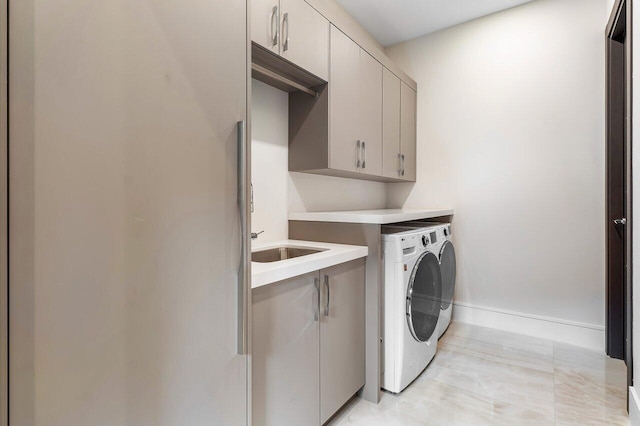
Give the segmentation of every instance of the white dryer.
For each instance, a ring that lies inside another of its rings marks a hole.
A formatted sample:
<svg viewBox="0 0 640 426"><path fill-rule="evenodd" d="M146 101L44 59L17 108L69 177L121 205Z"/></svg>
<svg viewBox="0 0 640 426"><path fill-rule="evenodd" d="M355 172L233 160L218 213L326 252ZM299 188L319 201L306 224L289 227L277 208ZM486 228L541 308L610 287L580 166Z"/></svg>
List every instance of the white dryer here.
<svg viewBox="0 0 640 426"><path fill-rule="evenodd" d="M440 338L445 333L451 322L456 276L456 256L451 234L451 223L422 222L407 222L399 225L422 230L429 233L430 240L434 247L434 251L437 253L442 275L442 295L441 312L438 327L438 336Z"/></svg>
<svg viewBox="0 0 640 426"><path fill-rule="evenodd" d="M437 253L433 249L429 234L420 229L408 227L382 227L382 241L384 261L384 365L383 388L391 392L398 393L408 386L427 366L436 353L438 334L438 321L441 305L442 277Z"/></svg>

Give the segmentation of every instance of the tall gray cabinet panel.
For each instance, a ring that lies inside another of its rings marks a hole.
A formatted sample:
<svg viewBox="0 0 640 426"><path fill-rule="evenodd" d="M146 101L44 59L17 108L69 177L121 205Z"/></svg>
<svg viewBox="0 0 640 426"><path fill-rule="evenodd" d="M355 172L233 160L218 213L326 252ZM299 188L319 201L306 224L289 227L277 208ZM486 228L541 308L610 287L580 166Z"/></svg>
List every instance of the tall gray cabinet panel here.
<svg viewBox="0 0 640 426"><path fill-rule="evenodd" d="M308 274L274 284L253 289L253 402L253 426L269 425L278 426L317 425L319 421L319 361L318 272Z"/></svg>
<svg viewBox="0 0 640 426"><path fill-rule="evenodd" d="M320 362L320 401L321 423L324 423L365 384L365 310L364 287L365 263L364 258L329 268L320 271L321 291Z"/></svg>
<svg viewBox="0 0 640 426"><path fill-rule="evenodd" d="M239 341L239 331L247 335L244 301L237 299L249 283L239 280L239 270L247 259L241 256L241 228L248 229L239 213L238 198L248 191L238 183L250 177L238 172L238 147L243 138L238 122L247 121L248 46L245 1L87 1L11 0L9 21L10 197L10 424L38 426L106 425L248 425L248 356Z"/></svg>

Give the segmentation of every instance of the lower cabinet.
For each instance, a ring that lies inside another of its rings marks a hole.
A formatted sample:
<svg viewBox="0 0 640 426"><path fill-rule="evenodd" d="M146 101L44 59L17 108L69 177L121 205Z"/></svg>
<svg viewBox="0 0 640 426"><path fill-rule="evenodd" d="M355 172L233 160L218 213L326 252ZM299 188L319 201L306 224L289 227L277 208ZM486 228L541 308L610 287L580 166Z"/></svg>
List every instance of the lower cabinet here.
<svg viewBox="0 0 640 426"><path fill-rule="evenodd" d="M321 423L323 424L345 404L365 383L365 278L364 259L336 266L320 271L322 295L321 299L320 342L320 405Z"/></svg>
<svg viewBox="0 0 640 426"><path fill-rule="evenodd" d="M365 259L359 259L280 282L253 289L252 295L253 302L252 391L252 411L253 425L295 426L323 424L365 384L365 316L364 307Z"/></svg>
<svg viewBox="0 0 640 426"><path fill-rule="evenodd" d="M319 347L318 296L319 280L318 271L291 279L257 288L252 291L252 325L252 411L253 425L319 425Z"/></svg>

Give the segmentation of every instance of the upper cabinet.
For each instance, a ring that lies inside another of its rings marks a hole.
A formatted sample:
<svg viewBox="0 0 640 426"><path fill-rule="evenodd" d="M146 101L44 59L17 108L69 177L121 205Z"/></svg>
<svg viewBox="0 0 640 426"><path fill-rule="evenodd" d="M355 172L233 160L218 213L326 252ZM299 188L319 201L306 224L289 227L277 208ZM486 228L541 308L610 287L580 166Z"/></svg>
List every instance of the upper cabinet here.
<svg viewBox="0 0 640 426"><path fill-rule="evenodd" d="M289 92L289 170L303 172L390 182L415 181L416 97L415 82L398 69L378 48L368 45L369 52L356 42L350 34L359 34L344 21L339 19L347 28L340 28L332 23L331 10L316 1L292 0L253 0L252 5L253 77Z"/></svg>
<svg viewBox="0 0 640 426"><path fill-rule="evenodd" d="M389 178L398 179L402 177L401 170L401 146L400 142L401 108L401 80L385 67L383 73L383 118L382 122L383 132L383 175Z"/></svg>
<svg viewBox="0 0 640 426"><path fill-rule="evenodd" d="M362 173L374 176L382 176L382 84L383 68L381 64L360 47L359 76L358 80L359 84L358 110L359 114L358 129L361 140L362 157L361 168Z"/></svg>
<svg viewBox="0 0 640 426"><path fill-rule="evenodd" d="M382 112L382 65L334 26L331 26L331 39L329 101L330 130L329 141L329 168L336 170L355 173L363 173L375 176L380 175L382 170L382 129L380 120Z"/></svg>
<svg viewBox="0 0 640 426"><path fill-rule="evenodd" d="M325 81L328 81L329 69L329 21L303 0L252 0L252 41L257 44Z"/></svg>
<svg viewBox="0 0 640 426"><path fill-rule="evenodd" d="M416 92L391 72L385 68L383 76L383 116L382 124L383 132L383 175L388 178L410 181L416 181Z"/></svg>
<svg viewBox="0 0 640 426"><path fill-rule="evenodd" d="M416 117L416 92L405 83L401 81L401 106L400 110L401 124L400 138L401 168L401 178L408 181L416 181L416 126L417 122Z"/></svg>

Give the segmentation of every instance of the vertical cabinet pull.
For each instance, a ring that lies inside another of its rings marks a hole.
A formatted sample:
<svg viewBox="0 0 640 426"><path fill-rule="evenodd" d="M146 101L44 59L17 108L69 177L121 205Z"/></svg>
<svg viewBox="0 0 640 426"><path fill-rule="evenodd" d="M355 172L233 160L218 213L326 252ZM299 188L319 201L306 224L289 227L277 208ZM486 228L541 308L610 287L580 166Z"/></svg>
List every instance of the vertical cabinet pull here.
<svg viewBox="0 0 640 426"><path fill-rule="evenodd" d="M397 172L399 176L402 176L402 156L399 152L397 155L398 163L398 167Z"/></svg>
<svg viewBox="0 0 640 426"><path fill-rule="evenodd" d="M326 297L326 301L324 313L325 316L329 316L330 296L330 291L329 276L325 274L324 277L324 282L327 296Z"/></svg>
<svg viewBox="0 0 640 426"><path fill-rule="evenodd" d="M320 281L319 277L315 277L314 280L314 284L316 292L316 300L314 304L315 309L314 310L314 321L318 321L319 319L319 315L320 307L319 309L320 301Z"/></svg>
<svg viewBox="0 0 640 426"><path fill-rule="evenodd" d="M277 5L273 7L271 15L271 37L272 47L277 46L279 41L278 39L279 33L279 28L278 21L279 23L278 11L278 7Z"/></svg>
<svg viewBox="0 0 640 426"><path fill-rule="evenodd" d="M248 297L250 278L250 261L249 246L250 248L247 208L247 154L246 123L240 120L237 124L237 193L240 221L240 261L237 288L237 328L237 351L239 355L247 355L248 347Z"/></svg>
<svg viewBox="0 0 640 426"><path fill-rule="evenodd" d="M402 163L402 170L401 175L404 176L405 174L405 155L403 154L401 155Z"/></svg>
<svg viewBox="0 0 640 426"><path fill-rule="evenodd" d="M357 140L356 145L356 168L358 168L358 170L361 166L361 163L360 158L361 158L360 154L361 146L361 141L359 140Z"/></svg>
<svg viewBox="0 0 640 426"><path fill-rule="evenodd" d="M362 163L362 167L363 169L366 168L366 146L365 141L362 141L363 159Z"/></svg>
<svg viewBox="0 0 640 426"><path fill-rule="evenodd" d="M283 34L282 38L283 42L283 52L284 52L288 50L289 38L289 25L288 12L284 13L283 17L282 30ZM286 37L284 34L286 28Z"/></svg>

